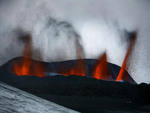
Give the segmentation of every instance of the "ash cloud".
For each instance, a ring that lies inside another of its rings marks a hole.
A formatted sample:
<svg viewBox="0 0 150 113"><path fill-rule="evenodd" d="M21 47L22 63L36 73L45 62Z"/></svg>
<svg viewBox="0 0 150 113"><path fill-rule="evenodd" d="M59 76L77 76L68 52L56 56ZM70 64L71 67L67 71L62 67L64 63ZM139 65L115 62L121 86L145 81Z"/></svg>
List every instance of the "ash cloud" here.
<svg viewBox="0 0 150 113"><path fill-rule="evenodd" d="M7 1L2 0L2 4L0 6L0 64L2 64L13 57L20 56L23 47L22 43L18 42L17 38L19 33L15 29L21 28L25 32L30 32L33 38L33 45L36 52L37 48L42 54L43 60L48 61L71 59L76 58L76 54L75 49L77 44L82 45L86 58L97 58L103 51L107 50L108 56L108 61L116 64L121 65L127 49L128 44L126 31L130 32L133 31L138 30L137 41L132 55L130 59L130 65L128 70L131 75L138 83L143 82L150 83L150 79L149 75L150 65L149 53L150 53L149 47L150 37L149 39L150 31L150 22L149 24L150 16L150 1L146 0L138 1L140 0L135 0L133 1L129 0L123 1L125 0L96 0L92 1L86 0L83 1L79 0L54 0L21 0L5 0ZM33 56L36 58L36 55Z"/></svg>

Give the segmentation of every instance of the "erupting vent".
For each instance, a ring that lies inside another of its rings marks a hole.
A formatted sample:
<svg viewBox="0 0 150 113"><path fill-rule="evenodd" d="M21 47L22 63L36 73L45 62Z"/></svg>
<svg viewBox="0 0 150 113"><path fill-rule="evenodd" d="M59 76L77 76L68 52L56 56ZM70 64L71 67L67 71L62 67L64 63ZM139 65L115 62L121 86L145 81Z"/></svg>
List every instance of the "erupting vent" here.
<svg viewBox="0 0 150 113"><path fill-rule="evenodd" d="M85 76L86 74L85 69L84 60L80 59L76 62L76 65L70 67L68 71L67 69L62 67L63 68L59 69L58 73L59 73L66 76L72 75Z"/></svg>
<svg viewBox="0 0 150 113"><path fill-rule="evenodd" d="M100 58L98 61L96 66L94 70L93 77L97 79L108 80L110 76L109 75L109 71L107 61L107 57L105 52Z"/></svg>
<svg viewBox="0 0 150 113"><path fill-rule="evenodd" d="M121 67L120 72L116 80L117 81L125 80L126 78L125 70L127 69L127 63L129 55L130 55L135 44L136 38L136 33L132 33L134 34L131 34L129 47L128 48L125 58Z"/></svg>
<svg viewBox="0 0 150 113"><path fill-rule="evenodd" d="M13 71L16 75L20 76L24 76L31 75L41 77L47 76L46 73L50 73L51 70L46 69L46 66L41 62L34 62L32 59L32 47L30 34L25 37L25 43L24 47L23 56L22 60L18 62L14 62L13 65ZM81 52L83 52L79 49L77 49L77 53L79 60L76 61L76 64L73 65L73 64L68 67L70 68L63 66L65 65L59 66L59 67L56 72L57 73L66 76L74 75L81 76L86 76L86 68L84 60L81 57ZM101 55L94 67L92 71L92 75L89 77L92 77L96 79L103 80L113 80L112 77L111 75L110 77L110 73L107 60L107 56L106 51L105 53ZM116 80L116 81L120 81L128 79L127 78L125 71L127 69L127 65L128 58L131 53L133 47L135 43L136 35L136 33L133 33L130 38L131 38L129 46L124 60L118 76Z"/></svg>
<svg viewBox="0 0 150 113"><path fill-rule="evenodd" d="M45 68L44 64L40 63L41 62L35 63L31 60L32 58L32 48L31 39L30 35L28 35L23 39L25 40L25 44L23 54L23 58L21 62L14 62L14 64L13 69L16 75L21 76L28 75L32 75L40 77L44 77L45 76L44 72L45 74Z"/></svg>

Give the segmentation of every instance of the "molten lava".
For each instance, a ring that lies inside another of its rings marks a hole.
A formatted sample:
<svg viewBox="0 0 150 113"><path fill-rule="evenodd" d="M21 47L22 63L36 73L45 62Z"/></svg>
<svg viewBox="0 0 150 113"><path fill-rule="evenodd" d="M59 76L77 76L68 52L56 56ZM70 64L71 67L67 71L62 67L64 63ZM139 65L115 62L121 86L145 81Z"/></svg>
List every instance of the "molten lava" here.
<svg viewBox="0 0 150 113"><path fill-rule="evenodd" d="M97 79L106 80L108 80L110 78L109 73L109 71L107 61L107 57L105 52L100 58L98 61L94 70L93 77Z"/></svg>
<svg viewBox="0 0 150 113"><path fill-rule="evenodd" d="M78 59L76 63L69 66L71 67L67 68L69 67L65 67L61 66L59 70L59 73L64 75L65 76L74 75L81 76L85 76L86 74L85 63L83 59L83 51L81 47L80 48L79 44L76 45L78 45L76 49L77 57Z"/></svg>
<svg viewBox="0 0 150 113"><path fill-rule="evenodd" d="M131 55L133 47L134 47L136 39L136 33L132 34L132 37L129 38L131 38L129 46L124 60L122 65L118 76L116 80L117 81L125 80L126 79L126 75L125 71L127 67L128 57Z"/></svg>
<svg viewBox="0 0 150 113"><path fill-rule="evenodd" d="M83 59L84 58L83 49L79 43L77 39L76 42L77 40L76 44L76 48L77 58L80 60L77 60L77 65L76 63L75 67L70 69L70 74L73 75L85 76L86 74L85 63Z"/></svg>
<svg viewBox="0 0 150 113"><path fill-rule="evenodd" d="M86 72L85 67L84 60L82 59L80 59L78 60L70 65L71 66L60 65L58 68L58 72L56 73L58 73L65 76L75 75L80 76L85 76L86 75L85 72L86 74L85 70Z"/></svg>
<svg viewBox="0 0 150 113"><path fill-rule="evenodd" d="M44 72L45 74L45 69L44 64L40 63L35 63L32 59L31 61L32 57L32 48L31 39L30 35L26 35L24 38L25 44L24 46L23 57L20 62L14 62L13 66L13 70L15 74L19 76L32 75L40 77L44 77L45 76Z"/></svg>
<svg viewBox="0 0 150 113"><path fill-rule="evenodd" d="M77 65L73 68L71 68L69 73L70 75L74 75L85 76L86 75L85 68L84 60L83 59L79 59L77 62Z"/></svg>
<svg viewBox="0 0 150 113"><path fill-rule="evenodd" d="M40 77L44 77L47 70L46 69L44 65L44 62L37 62L33 60L32 59L32 43L30 35L28 35L24 37L24 42L25 42L23 54L23 58L21 59L17 62L17 61L13 63L13 70L16 75L21 76L31 75ZM66 65L63 64L58 66L57 70L56 68L56 73L58 73L65 76L74 75L82 76L86 76L85 60L82 59L86 57L83 56L83 49L78 44L76 49L77 55L78 60L75 60L78 62L75 62L69 65L70 66ZM93 76L92 77L96 79L107 80L112 80L112 78L110 75L109 69L107 61L107 58L106 51L99 59L96 64L94 70L92 70L93 74L92 72ZM126 55L121 68L118 76L116 80L116 81L125 80L126 80L126 67L128 58L131 53L133 47L135 43L136 35L137 34L133 34L131 39L130 42ZM50 70L49 71L50 73Z"/></svg>

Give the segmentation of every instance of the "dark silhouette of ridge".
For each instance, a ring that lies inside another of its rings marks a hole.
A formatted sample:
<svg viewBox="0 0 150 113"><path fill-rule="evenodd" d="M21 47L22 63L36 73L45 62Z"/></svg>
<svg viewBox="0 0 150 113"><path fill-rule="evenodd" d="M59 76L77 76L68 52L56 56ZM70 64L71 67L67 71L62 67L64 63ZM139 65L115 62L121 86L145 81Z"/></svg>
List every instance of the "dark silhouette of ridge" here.
<svg viewBox="0 0 150 113"><path fill-rule="evenodd" d="M105 110L113 111L124 110L122 111L138 110L142 112L144 110L143 109L139 107L145 105L150 105L150 97L149 99L150 91L150 85L144 83L139 85L132 81L133 82L125 82L127 81L121 82L112 81L98 80L93 78L92 79L90 70L92 70L93 66L97 60L91 59L87 59L83 60L85 61L87 77L78 76L74 75L68 76L66 77L61 75L53 76L48 76L40 78L41 77L31 76L19 76L15 75L12 71L12 62L22 59L21 57L17 58L16 58L9 61L5 64L0 67L0 81L1 81L15 87L41 97L48 100L55 102L58 104L68 107L81 112L91 113L95 112L93 113L105 112ZM67 65L65 66L71 65L77 61L75 60L69 60L71 61L55 62L50 63L44 62L43 62L47 68L47 70L51 70L52 72L56 72L57 69L60 64L63 65ZM110 70L114 79L116 78L116 76L119 72L120 67L114 64L108 63ZM38 61L34 61L32 62L36 62Z"/></svg>
<svg viewBox="0 0 150 113"><path fill-rule="evenodd" d="M36 64L37 63L39 62L44 64L46 68L47 72L45 73L48 75L50 75L50 71L51 73L55 73L55 75L59 74L58 70L63 67L64 71L66 68L66 70L72 66L77 64L75 63L79 60L72 60L57 62L50 62L52 63L38 61L34 60L31 61ZM97 60L95 59L83 59L84 63L85 63L86 77L91 77L92 79L93 75L93 72L95 65L97 62ZM108 79L108 81L115 81L119 73L120 69L120 67L114 64L110 63L108 63L109 71L111 77L109 77L113 79ZM4 69L2 70L8 70L6 71L13 73L11 74L15 74L12 72L12 66L13 62L19 62L21 61L23 57L19 57L15 58L9 61L5 64L2 66L0 67ZM134 84L136 83L132 78L127 71L125 71L126 75L126 80L124 81L129 82Z"/></svg>

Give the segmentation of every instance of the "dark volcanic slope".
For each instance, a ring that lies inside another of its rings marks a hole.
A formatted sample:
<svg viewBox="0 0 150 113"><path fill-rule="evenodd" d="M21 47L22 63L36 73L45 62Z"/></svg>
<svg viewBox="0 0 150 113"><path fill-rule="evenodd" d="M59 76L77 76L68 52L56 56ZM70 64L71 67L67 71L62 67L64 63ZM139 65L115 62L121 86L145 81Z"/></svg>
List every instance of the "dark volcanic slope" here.
<svg viewBox="0 0 150 113"><path fill-rule="evenodd" d="M45 65L47 72L45 73L49 74L49 72L51 72L58 73L59 69L67 70L71 67L75 66L76 65L78 60L67 60L69 61L55 62L48 63L46 62L40 62L43 63ZM95 65L97 62L97 60L93 59L84 59L83 61L85 65L86 75L88 77L92 77L93 75L93 71L95 67ZM115 81L119 73L120 69L120 67L114 64L110 63L108 63L109 72L111 77L109 78L113 78L111 80ZM13 62L20 62L22 61L22 57L18 57L18 58L13 59L9 61L5 64L2 66L0 67L4 69L2 70L7 70L9 72L13 74L12 71L12 66ZM126 80L128 82L132 83L136 83L132 78L127 71L125 71L126 77L125 81ZM34 64L37 64L39 61L32 60Z"/></svg>
<svg viewBox="0 0 150 113"><path fill-rule="evenodd" d="M0 81L1 81L18 88L33 94L52 101L65 106L76 110L79 111L87 113L89 112L93 113L100 112L104 112L105 110L106 109L110 111L117 111L120 109L124 111L132 109L132 110L139 109L139 105L135 104L136 103L141 104L140 106L145 104L149 104L150 102L149 93L150 95L150 86L146 84L142 84L138 85L134 84L131 84L127 82L121 82L109 81L97 80L89 77L71 76L65 77L61 75L55 76L49 76L41 78L33 76L24 76L20 77L15 75L12 71L12 67L11 66L12 62L17 59L13 59L4 65L0 67ZM61 63L66 65L76 61L68 61L68 62L46 63L45 64L47 67L55 72L56 67ZM90 68L92 62L97 62L94 60L85 60L86 62L86 68ZM116 69L115 73L118 73L117 67L119 70L119 67L115 65L111 64L108 65L112 65L112 70Z"/></svg>
<svg viewBox="0 0 150 113"><path fill-rule="evenodd" d="M4 65L0 67L0 81L1 81L26 91L30 92L34 94L46 94L63 95L68 95L87 96L95 96L93 97L104 96L129 97L134 93L136 93L136 85L131 84L124 82L123 83L119 82L97 80L89 77L71 76L65 77L61 75L55 76L49 76L41 78L34 76L20 76L22 77L15 75L12 71L12 66L11 68L12 63L14 60L18 60L18 58L10 61ZM73 64L75 61L68 61L64 62L50 63L45 63L46 67L47 67L55 72L57 68L60 64L58 63L60 63L66 66L67 65ZM97 61L95 60L85 60L86 66L86 68L92 68L92 65ZM119 71L119 67L113 64L108 63L114 73L118 73Z"/></svg>

